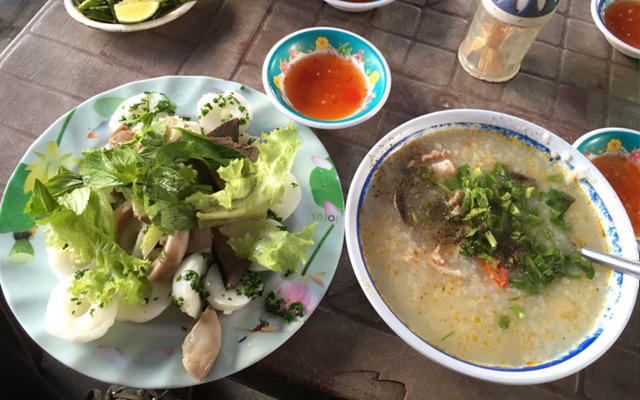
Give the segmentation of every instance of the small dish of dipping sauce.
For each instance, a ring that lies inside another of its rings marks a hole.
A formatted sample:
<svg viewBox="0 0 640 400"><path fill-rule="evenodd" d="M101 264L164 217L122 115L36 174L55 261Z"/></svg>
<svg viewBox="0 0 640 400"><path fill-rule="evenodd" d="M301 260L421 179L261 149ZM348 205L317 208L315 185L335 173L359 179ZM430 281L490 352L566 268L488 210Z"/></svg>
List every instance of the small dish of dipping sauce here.
<svg viewBox="0 0 640 400"><path fill-rule="evenodd" d="M591 0L591 12L592 18L598 28L612 47L616 50L625 55L636 59L640 59L640 0Z"/></svg>
<svg viewBox="0 0 640 400"><path fill-rule="evenodd" d="M611 3L605 8L603 19L605 25L613 35L625 43L640 50L640 1L632 0L619 0Z"/></svg>
<svg viewBox="0 0 640 400"><path fill-rule="evenodd" d="M628 215L637 238L640 237L640 163L632 161L630 158L620 154L615 154L605 153L590 160L609 182L621 201Z"/></svg>
<svg viewBox="0 0 640 400"><path fill-rule="evenodd" d="M262 74L263 85L270 101L282 112L295 121L311 127L323 129L339 129L357 125L372 117L382 108L390 92L391 78L389 68L382 54L367 40L349 31L333 28L318 27L298 31L284 38L273 47L265 59Z"/></svg>
<svg viewBox="0 0 640 400"><path fill-rule="evenodd" d="M366 98L368 91L366 76L362 70L353 62L330 51L323 51L310 54L291 64L282 84L286 97L294 109L304 115L311 118L330 121L343 119L352 115L360 109Z"/></svg>
<svg viewBox="0 0 640 400"><path fill-rule="evenodd" d="M631 222L637 240L640 245L640 132L622 128L603 128L585 134L572 145L582 153L592 162L610 184L620 199Z"/></svg>

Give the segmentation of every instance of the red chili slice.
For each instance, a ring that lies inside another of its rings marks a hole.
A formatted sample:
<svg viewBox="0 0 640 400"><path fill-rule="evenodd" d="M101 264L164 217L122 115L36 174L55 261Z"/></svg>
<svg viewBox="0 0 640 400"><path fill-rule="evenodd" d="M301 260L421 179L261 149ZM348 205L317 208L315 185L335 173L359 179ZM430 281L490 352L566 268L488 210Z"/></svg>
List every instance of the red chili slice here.
<svg viewBox="0 0 640 400"><path fill-rule="evenodd" d="M507 286L508 281L507 277L506 272L503 267L498 265L497 267L490 263L485 260L476 257L476 261L482 266L485 271L497 285L503 288Z"/></svg>

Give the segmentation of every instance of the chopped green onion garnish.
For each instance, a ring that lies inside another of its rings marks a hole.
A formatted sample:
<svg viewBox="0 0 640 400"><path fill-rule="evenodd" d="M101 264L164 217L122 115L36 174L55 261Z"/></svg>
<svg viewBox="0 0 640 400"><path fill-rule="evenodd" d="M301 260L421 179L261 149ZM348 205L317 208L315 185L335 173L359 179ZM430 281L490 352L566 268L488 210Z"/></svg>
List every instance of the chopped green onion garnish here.
<svg viewBox="0 0 640 400"><path fill-rule="evenodd" d="M564 179L564 178L563 174L559 173L561 174L548 175L547 178L548 181L556 183L563 183Z"/></svg>
<svg viewBox="0 0 640 400"><path fill-rule="evenodd" d="M445 185L441 183L438 183L438 186L443 190L449 194L453 194L453 191Z"/></svg>
<svg viewBox="0 0 640 400"><path fill-rule="evenodd" d="M543 219L535 215L531 214L530 214L525 217L525 221L529 224L533 226L537 226L543 223L544 221Z"/></svg>
<svg viewBox="0 0 640 400"><path fill-rule="evenodd" d="M518 305L514 305L514 306L509 307L514 314L516 314L517 317L521 319L526 318L526 316L522 308Z"/></svg>
<svg viewBox="0 0 640 400"><path fill-rule="evenodd" d="M452 331L450 332L446 335L443 337L442 337L441 341L444 341L445 340L454 334L455 331Z"/></svg>
<svg viewBox="0 0 640 400"><path fill-rule="evenodd" d="M525 196L526 198L530 198L532 195L535 188L533 187L527 187L525 190Z"/></svg>
<svg viewBox="0 0 640 400"><path fill-rule="evenodd" d="M469 175L470 178L472 179L476 179L481 177L485 175L484 174L480 168L481 167L476 167Z"/></svg>
<svg viewBox="0 0 640 400"><path fill-rule="evenodd" d="M485 236L492 248L494 248L498 245L497 241L491 232L492 231L487 231L486 233L485 231Z"/></svg>
<svg viewBox="0 0 640 400"><path fill-rule="evenodd" d="M510 319L509 317L505 315L501 315L498 320L498 326L502 329L508 329L509 327Z"/></svg>

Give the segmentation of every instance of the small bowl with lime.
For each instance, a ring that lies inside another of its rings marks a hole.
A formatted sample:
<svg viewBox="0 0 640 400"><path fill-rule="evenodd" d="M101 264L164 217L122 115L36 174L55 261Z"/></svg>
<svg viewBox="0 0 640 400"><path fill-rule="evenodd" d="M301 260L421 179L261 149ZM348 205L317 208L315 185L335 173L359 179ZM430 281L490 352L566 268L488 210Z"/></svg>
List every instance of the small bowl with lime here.
<svg viewBox="0 0 640 400"><path fill-rule="evenodd" d="M69 15L77 21L92 28L110 32L133 32L151 29L173 21L187 12L196 4L195 0L64 0L65 7Z"/></svg>

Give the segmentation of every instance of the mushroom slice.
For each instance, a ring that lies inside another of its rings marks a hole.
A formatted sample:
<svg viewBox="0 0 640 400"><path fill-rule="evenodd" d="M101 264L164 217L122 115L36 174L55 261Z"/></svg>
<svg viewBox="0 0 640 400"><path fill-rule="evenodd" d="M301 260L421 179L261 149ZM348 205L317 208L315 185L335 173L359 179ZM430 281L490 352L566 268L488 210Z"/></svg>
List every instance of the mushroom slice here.
<svg viewBox="0 0 640 400"><path fill-rule="evenodd" d="M182 362L185 368L190 375L200 382L204 379L212 367L219 353L221 345L221 326L216 311L209 306L187 336L182 346L183 352Z"/></svg>
<svg viewBox="0 0 640 400"><path fill-rule="evenodd" d="M188 255L196 252L205 251L211 251L213 240L213 235L210 228L203 228L199 229L191 229L187 249L185 254Z"/></svg>
<svg viewBox="0 0 640 400"><path fill-rule="evenodd" d="M126 142L130 141L134 139L134 133L126 125L122 124L116 129L114 131L110 136L109 142L108 144L108 148L114 148L119 146L121 142Z"/></svg>
<svg viewBox="0 0 640 400"><path fill-rule="evenodd" d="M116 220L118 231L118 245L124 249L127 253L131 254L132 252L142 223L135 217L132 206L131 201L126 201L116 209L114 213L114 216Z"/></svg>
<svg viewBox="0 0 640 400"><path fill-rule="evenodd" d="M153 268L148 277L149 280L157 282L165 282L169 281L179 266L186 252L189 240L190 232L189 230L177 230L173 236L169 236L161 254L153 263Z"/></svg>

